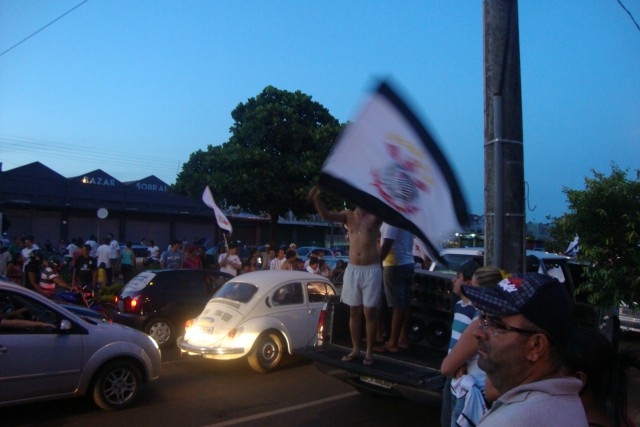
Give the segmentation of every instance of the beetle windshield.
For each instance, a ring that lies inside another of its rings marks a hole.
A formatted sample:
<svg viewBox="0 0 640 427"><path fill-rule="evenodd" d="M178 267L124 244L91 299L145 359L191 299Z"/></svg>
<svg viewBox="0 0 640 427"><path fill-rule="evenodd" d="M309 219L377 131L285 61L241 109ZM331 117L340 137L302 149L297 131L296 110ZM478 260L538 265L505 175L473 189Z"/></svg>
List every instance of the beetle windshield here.
<svg viewBox="0 0 640 427"><path fill-rule="evenodd" d="M219 289L214 296L214 298L222 298L235 301L242 303L246 303L251 300L253 296L257 291L257 287L251 284L242 282L232 281L228 282Z"/></svg>

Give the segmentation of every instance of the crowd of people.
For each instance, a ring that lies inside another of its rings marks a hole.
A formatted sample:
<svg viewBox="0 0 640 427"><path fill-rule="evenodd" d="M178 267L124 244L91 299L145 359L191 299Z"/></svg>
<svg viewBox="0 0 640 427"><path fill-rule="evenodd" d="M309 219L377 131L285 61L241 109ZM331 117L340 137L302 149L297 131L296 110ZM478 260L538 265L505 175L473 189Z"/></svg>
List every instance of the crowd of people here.
<svg viewBox="0 0 640 427"><path fill-rule="evenodd" d="M619 355L614 345L597 332L578 328L572 316L572 302L565 288L553 277L536 273L508 274L493 266L479 266L472 260L461 265L452 281L452 290L460 298L454 308L449 353L442 362L441 371L448 379L443 391L441 427L472 426L534 426L551 425L574 426L633 426L626 416L624 370L630 365L640 368L637 355ZM316 186L308 195L319 215L327 220L344 224L350 245L348 264L340 260L333 270L324 259L325 252L317 248L304 260L298 256L296 243L272 249L269 244L250 250L244 260L239 256L237 242L228 241L220 248L215 267L234 276L259 270L300 270L343 282L341 300L350 307L349 326L352 350L341 358L345 362L359 362L367 366L375 364L375 352L398 353L409 347L408 335L412 278L415 268L412 233L385 223L364 209L334 211L327 208ZM57 261L44 257L31 235L0 249L0 276L30 287L47 296L58 286L69 288L110 284L120 272L126 281L136 269L131 241L122 249L113 236L109 235L100 242L93 236L83 243L79 238L65 247L72 273L69 285L56 274ZM202 247L174 240L162 252L152 239L147 246L145 265L157 264L164 269L208 267ZM381 334L380 314L385 308L391 311L390 328L382 345L375 345Z"/></svg>
<svg viewBox="0 0 640 427"><path fill-rule="evenodd" d="M305 260L298 256L296 243L274 249L267 243L261 249L244 247L245 256L241 258L238 252L238 242L225 240L220 246L216 258L208 257L202 244L190 244L186 241L172 240L163 251L153 240L142 239L137 247L146 247L141 266L139 258L141 254L134 252L132 242L128 241L122 246L111 233L100 240L92 234L87 240L81 238L75 238L68 242L61 242L57 250L49 244L44 245L47 249L41 249L30 235L15 239L10 245L0 245L0 277L22 285L32 286L29 282L27 272L34 255L38 254L37 263L32 265L32 275L37 273L38 277L45 268L43 263L52 264L50 269L55 271L58 286L75 288L88 286L96 291L103 286L109 286L120 279L126 284L135 274L137 268L184 269L219 269L234 276L239 274L262 270L299 270L321 275L333 280L341 280L346 264L340 259L333 269L324 259L325 251L318 249L313 250ZM62 275L65 271L70 276L69 285L62 282Z"/></svg>

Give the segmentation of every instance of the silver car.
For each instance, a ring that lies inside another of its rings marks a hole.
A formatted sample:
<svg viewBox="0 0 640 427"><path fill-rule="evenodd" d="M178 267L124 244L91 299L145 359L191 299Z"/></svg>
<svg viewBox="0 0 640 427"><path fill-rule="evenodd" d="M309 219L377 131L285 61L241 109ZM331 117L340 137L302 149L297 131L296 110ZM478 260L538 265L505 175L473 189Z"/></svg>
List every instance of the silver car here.
<svg viewBox="0 0 640 427"><path fill-rule="evenodd" d="M0 368L0 407L22 403L82 395L89 395L100 408L107 410L123 409L132 405L139 394L143 383L159 378L161 359L157 343L146 334L125 326L85 316L79 316L32 291L4 281L0 281Z"/></svg>

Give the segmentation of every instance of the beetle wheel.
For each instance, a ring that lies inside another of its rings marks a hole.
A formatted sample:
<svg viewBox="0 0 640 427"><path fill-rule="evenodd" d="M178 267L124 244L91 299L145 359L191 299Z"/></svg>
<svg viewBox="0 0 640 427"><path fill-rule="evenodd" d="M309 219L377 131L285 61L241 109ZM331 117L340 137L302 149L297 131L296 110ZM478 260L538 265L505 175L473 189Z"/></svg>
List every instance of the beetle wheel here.
<svg viewBox="0 0 640 427"><path fill-rule="evenodd" d="M259 373L266 373L276 368L282 359L283 355L283 343L279 334L273 332L269 332L261 335L256 341L253 348L248 356L248 363L253 370Z"/></svg>

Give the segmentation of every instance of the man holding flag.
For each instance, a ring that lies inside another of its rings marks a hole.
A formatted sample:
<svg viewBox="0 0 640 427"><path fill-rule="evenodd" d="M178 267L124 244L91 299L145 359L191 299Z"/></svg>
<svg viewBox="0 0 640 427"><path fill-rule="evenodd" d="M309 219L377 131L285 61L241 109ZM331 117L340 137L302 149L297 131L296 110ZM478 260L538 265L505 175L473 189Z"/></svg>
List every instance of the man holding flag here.
<svg viewBox="0 0 640 427"><path fill-rule="evenodd" d="M369 366L373 364L373 346L375 339L377 323L377 308L381 295L382 275L377 244L377 239L382 221L372 214L358 207L353 211L329 211L319 195L320 191L318 187L313 187L309 193L309 198L313 203L318 213L327 221L343 223L347 227L350 246L349 255L349 262L345 271L341 296L341 300L350 306L350 316L349 325L353 348L351 352L343 357L342 361L351 361L360 359L361 335L361 319L363 312L365 317L366 343L366 350L363 364Z"/></svg>

